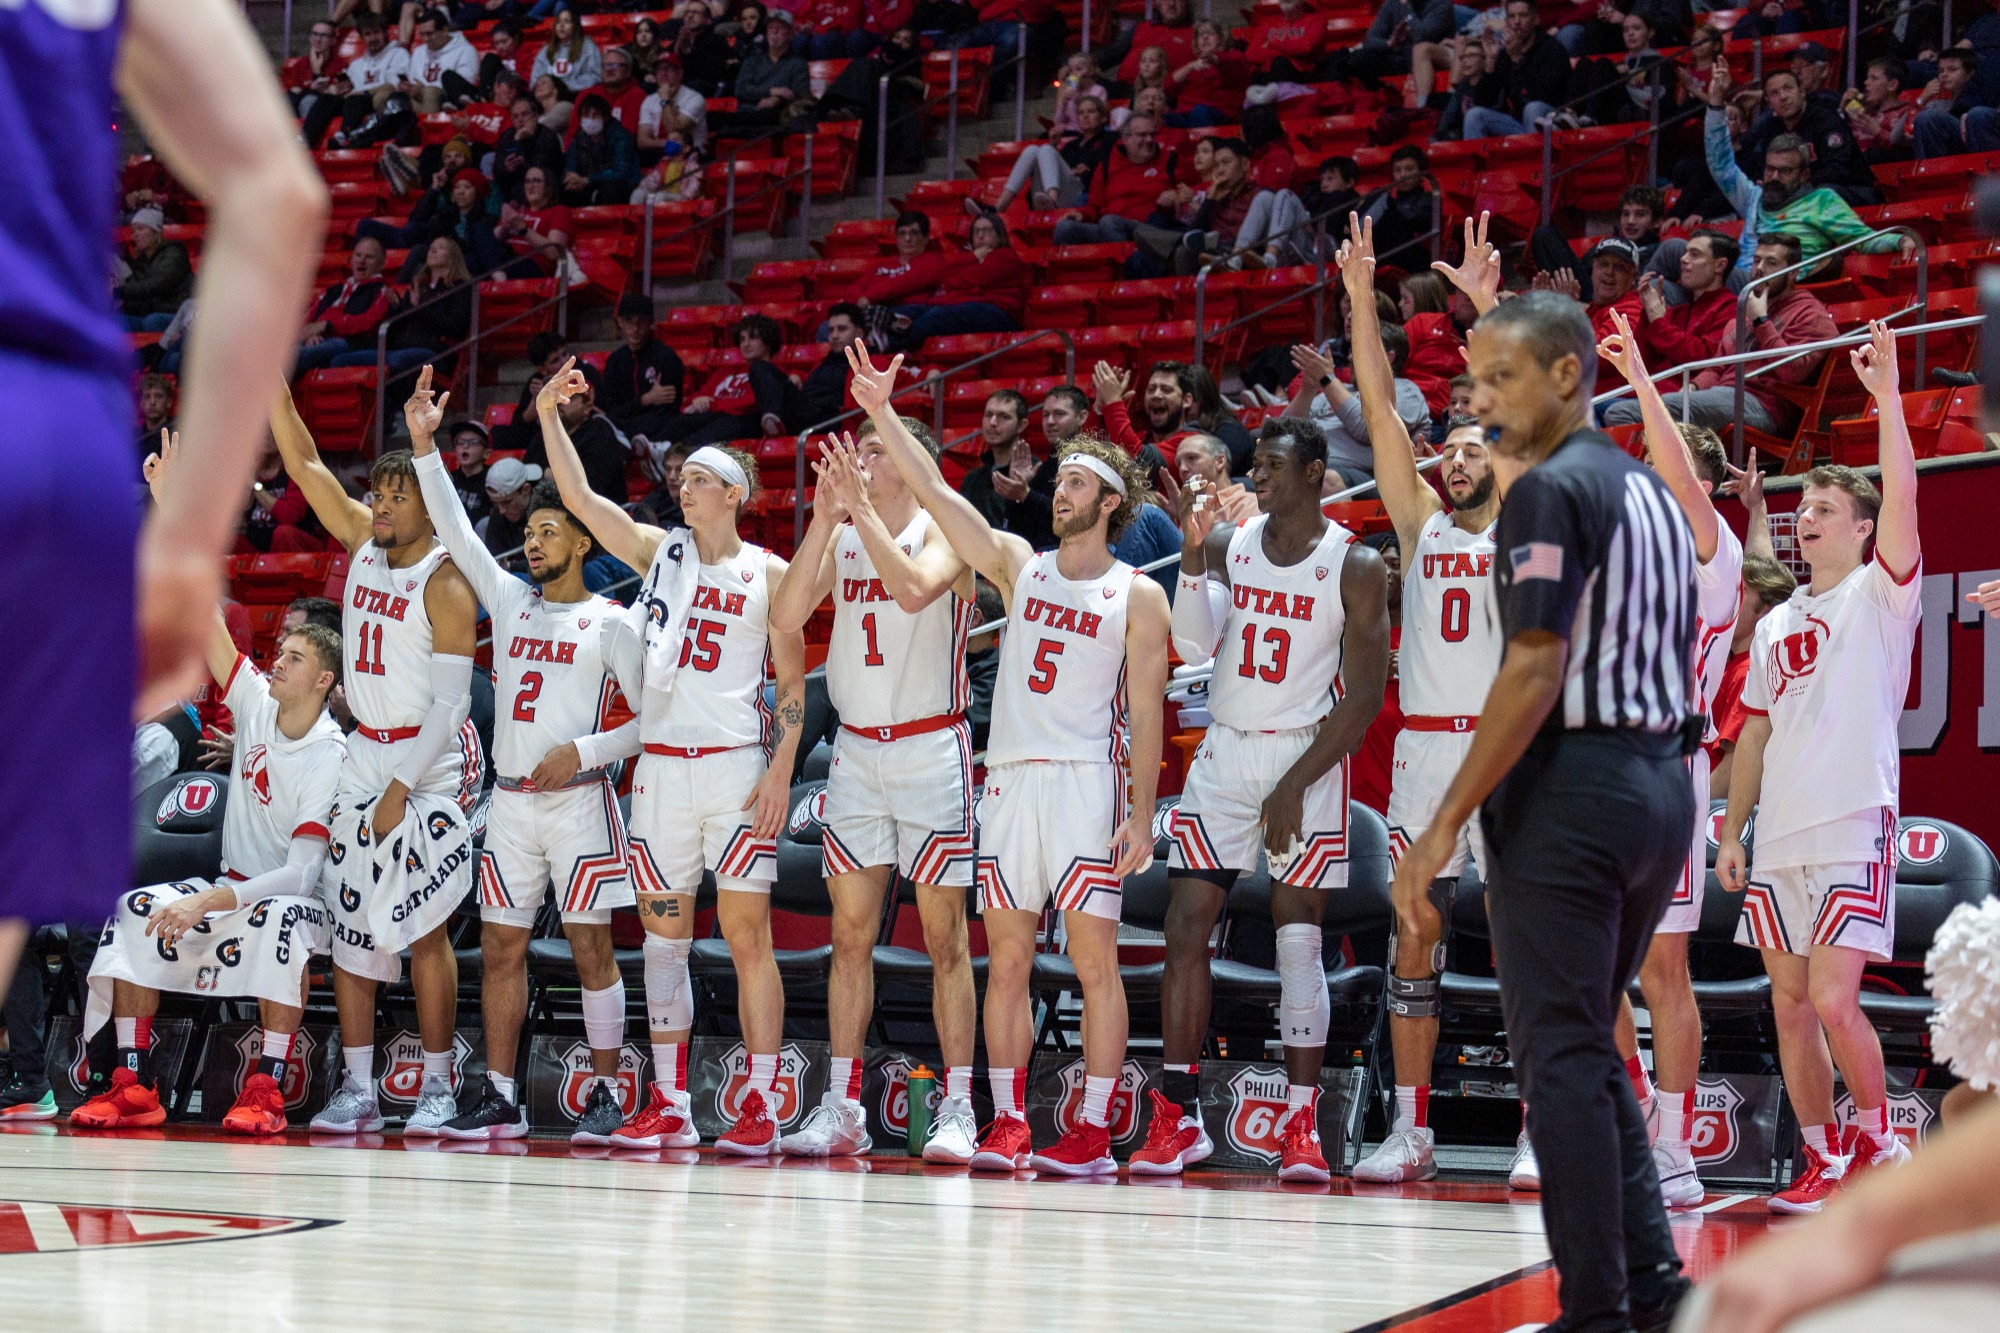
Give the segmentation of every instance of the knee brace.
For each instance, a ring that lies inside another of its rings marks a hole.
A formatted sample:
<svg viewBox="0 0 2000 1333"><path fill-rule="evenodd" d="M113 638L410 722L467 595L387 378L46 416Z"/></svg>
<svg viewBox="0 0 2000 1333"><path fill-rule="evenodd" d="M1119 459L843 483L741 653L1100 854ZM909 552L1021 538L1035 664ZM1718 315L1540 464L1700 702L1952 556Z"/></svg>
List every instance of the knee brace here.
<svg viewBox="0 0 2000 1333"><path fill-rule="evenodd" d="M1289 1046L1314 1047L1324 1045L1330 1023L1331 1004L1321 955L1323 935L1319 925L1296 924L1279 927L1276 932L1276 962L1281 981L1280 1026L1282 1044Z"/></svg>
<svg viewBox="0 0 2000 1333"><path fill-rule="evenodd" d="M1447 947L1450 939L1457 881L1457 877L1441 877L1432 881L1426 895L1440 916L1439 936L1431 948L1430 973L1433 979L1444 970ZM1394 974L1398 949L1397 924L1392 916L1388 945L1388 957L1392 983L1399 980Z"/></svg>
<svg viewBox="0 0 2000 1333"><path fill-rule="evenodd" d="M644 974L649 1026L654 1031L675 1032L691 1027L694 1015L692 991L688 968L688 959L692 946L691 939L674 939L648 934L643 945Z"/></svg>
<svg viewBox="0 0 2000 1333"><path fill-rule="evenodd" d="M623 978L619 977L609 986L600 990L582 989L581 994L582 1019L590 1047L594 1050L611 1050L620 1048L624 1044L625 1024L626 990Z"/></svg>
<svg viewBox="0 0 2000 1333"><path fill-rule="evenodd" d="M1387 979L1386 1004L1391 1015L1396 1017L1429 1019L1440 1017L1440 979L1435 975L1417 979L1407 979L1396 976L1392 970Z"/></svg>

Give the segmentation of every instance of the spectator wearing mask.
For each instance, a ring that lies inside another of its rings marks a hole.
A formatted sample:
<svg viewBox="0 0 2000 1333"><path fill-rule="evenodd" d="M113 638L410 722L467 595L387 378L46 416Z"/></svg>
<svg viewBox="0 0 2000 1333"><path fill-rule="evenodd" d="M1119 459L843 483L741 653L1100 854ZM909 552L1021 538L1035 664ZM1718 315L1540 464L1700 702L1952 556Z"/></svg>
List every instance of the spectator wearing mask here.
<svg viewBox="0 0 2000 1333"><path fill-rule="evenodd" d="M851 370L846 357L846 349L861 339L866 315L860 306L843 301L831 307L824 326L826 355L800 385L807 413L813 423L824 422L840 415L851 406L847 391Z"/></svg>
<svg viewBox="0 0 2000 1333"><path fill-rule="evenodd" d="M610 119L636 138L640 110L648 96L648 90L636 76L631 53L622 47L614 47L602 53L603 81L594 91L605 101Z"/></svg>
<svg viewBox="0 0 2000 1333"><path fill-rule="evenodd" d="M350 273L342 283L328 287L316 300L301 331L302 345L295 362L295 375L329 367L340 355L367 347L372 353L373 332L387 315L390 304L389 285L383 272L384 250L379 241L366 236L356 242L350 258Z"/></svg>
<svg viewBox="0 0 2000 1333"><path fill-rule="evenodd" d="M1884 56L1869 60L1861 89L1849 89L1842 101L1842 109L1864 161L1872 164L1905 160L1914 155L1914 124L1917 108L1900 95L1909 78L1907 66L1896 56Z"/></svg>
<svg viewBox="0 0 2000 1333"><path fill-rule="evenodd" d="M462 34L453 31L443 10L433 9L425 11L416 22L417 43L412 47L405 90L420 114L436 114L448 105L459 106L481 100L478 53Z"/></svg>
<svg viewBox="0 0 2000 1333"><path fill-rule="evenodd" d="M1728 351L1796 346L1837 337L1838 330L1825 306L1815 295L1797 286L1795 274L1785 274L1754 290L1743 301L1750 318L1749 347L1739 347L1732 338ZM1826 353L1818 352L1783 362L1746 381L1745 424L1767 434L1787 436L1798 423L1798 410L1767 387L1774 381L1799 385L1817 375ZM1678 419L1686 402L1686 420L1718 431L1733 422L1737 367L1729 366L1699 371L1690 394L1675 393L1671 404ZM1760 235L1751 271L1753 277L1773 276L1801 261L1802 252L1798 238L1780 231ZM1628 397L1609 404L1604 413L1605 424L1627 424L1641 420L1637 403Z"/></svg>
<svg viewBox="0 0 2000 1333"><path fill-rule="evenodd" d="M610 116L610 108L604 97L594 90L579 101L574 135L566 152L561 192L564 203L576 207L627 202L640 177L636 145L630 133Z"/></svg>
<svg viewBox="0 0 2000 1333"><path fill-rule="evenodd" d="M986 460L965 477L960 493L997 529L1014 533L1039 551L1056 545L1051 508L1056 467L1052 453L1036 454L1027 429L1028 403L1022 393L1004 388L988 396L982 413L981 436Z"/></svg>
<svg viewBox="0 0 2000 1333"><path fill-rule="evenodd" d="M615 309L615 325L622 345L608 356L596 401L610 421L629 436L667 439L679 415L686 370L677 353L654 337L655 311L652 299L641 292L622 295Z"/></svg>
<svg viewBox="0 0 2000 1333"><path fill-rule="evenodd" d="M476 528L491 512L491 501L486 489L486 479L491 451L487 432L477 421L462 419L451 426L447 435L455 465L452 479L469 518Z"/></svg>
<svg viewBox="0 0 2000 1333"><path fill-rule="evenodd" d="M679 135L681 142L699 152L706 148L708 135L706 101L702 94L684 82L683 62L670 53L662 53L654 62L656 88L640 105L635 136L642 163L657 160L669 135Z"/></svg>
<svg viewBox="0 0 2000 1333"><path fill-rule="evenodd" d="M1953 47L1939 54L1937 75L1919 105L1914 124L1915 150L1918 159L2000 149L2000 114L1986 99L1978 86L1979 58L1973 50Z"/></svg>
<svg viewBox="0 0 2000 1333"><path fill-rule="evenodd" d="M564 162L565 148L560 134L541 123L539 106L530 98L515 99L510 109L510 127L500 135L495 147L493 185L502 200L520 197L525 172L532 166L559 176Z"/></svg>
<svg viewBox="0 0 2000 1333"><path fill-rule="evenodd" d="M130 219L132 238L123 260L127 272L111 291L123 314L127 329L136 332L161 332L171 323L181 304L193 295L193 274L190 258L183 243L163 239L164 216L156 206L137 210Z"/></svg>
<svg viewBox="0 0 2000 1333"><path fill-rule="evenodd" d="M715 368L700 393L688 401L673 437L676 443L708 444L758 436L776 436L794 433L808 425L804 397L772 360L782 347L782 333L776 322L766 315L752 314L739 319L733 333L743 364Z"/></svg>
<svg viewBox="0 0 2000 1333"><path fill-rule="evenodd" d="M1031 275L1012 247L1005 226L996 216L984 215L972 222L968 251L948 267L937 287L926 296L915 297L895 311L893 342L905 350L919 350L931 336L985 332L1017 331Z"/></svg>
<svg viewBox="0 0 2000 1333"><path fill-rule="evenodd" d="M550 39L537 54L531 69L531 82L547 76L559 81L574 94L599 84L603 77L602 55L599 47L584 34L576 10L564 8L555 13Z"/></svg>
<svg viewBox="0 0 2000 1333"><path fill-rule="evenodd" d="M1540 29L1537 0L1507 0L1501 34L1486 29L1481 35L1489 71L1475 90L1475 106L1463 114L1465 139L1521 134L1534 128L1564 100L1571 78L1570 55L1556 38Z"/></svg>
<svg viewBox="0 0 2000 1333"><path fill-rule="evenodd" d="M710 119L718 131L754 132L790 122L809 113L811 102L809 66L795 48L793 19L785 10L772 10L764 21L764 43L745 54L737 71L734 84L738 110L726 113L718 112Z"/></svg>

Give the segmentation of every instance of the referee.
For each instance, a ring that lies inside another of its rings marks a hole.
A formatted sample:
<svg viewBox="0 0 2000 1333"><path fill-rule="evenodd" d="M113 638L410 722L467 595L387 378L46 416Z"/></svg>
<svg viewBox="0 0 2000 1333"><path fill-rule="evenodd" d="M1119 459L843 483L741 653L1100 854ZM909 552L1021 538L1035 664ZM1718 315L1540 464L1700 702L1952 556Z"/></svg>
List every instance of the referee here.
<svg viewBox="0 0 2000 1333"><path fill-rule="evenodd" d="M1541 1171L1544 1224L1560 1281L1561 1317L1551 1330L1664 1329L1687 1287L1667 1224L1645 1126L1613 1039L1614 1017L1685 861L1694 800L1682 752L1696 736L1688 693L1694 629L1694 553L1686 523L1664 483L1588 424L1597 358L1593 331L1580 305L1555 293L1533 293L1504 302L1481 318L1468 339L1474 410L1486 430L1502 496L1494 577L1505 652L1468 753L1431 825L1399 861L1393 893L1400 929L1414 931L1435 914L1425 891L1447 860L1456 831L1479 806L1490 855L1487 900L1510 1049Z"/></svg>

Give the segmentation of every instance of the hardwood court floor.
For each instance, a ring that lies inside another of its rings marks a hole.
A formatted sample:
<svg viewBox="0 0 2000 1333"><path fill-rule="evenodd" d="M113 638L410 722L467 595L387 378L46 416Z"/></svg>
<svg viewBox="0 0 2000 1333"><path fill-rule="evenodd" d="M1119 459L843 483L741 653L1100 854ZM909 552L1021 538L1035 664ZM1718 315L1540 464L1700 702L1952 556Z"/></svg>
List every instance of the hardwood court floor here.
<svg viewBox="0 0 2000 1333"><path fill-rule="evenodd" d="M8 1329L115 1329L123 1333L268 1329L346 1330L952 1328L1304 1327L1355 1330L1508 1330L1556 1312L1537 1204L1491 1183L1298 1187L1251 1175L1197 1171L1182 1181L1097 1183L977 1177L894 1158L824 1164L732 1162L704 1152L619 1154L542 1141L451 1146L372 1135L355 1144L301 1134L254 1144L181 1128L85 1138L46 1126L0 1135L0 1323ZM1707 1212L1678 1215L1675 1234L1697 1278L1769 1224L1760 1197L1711 1195Z"/></svg>

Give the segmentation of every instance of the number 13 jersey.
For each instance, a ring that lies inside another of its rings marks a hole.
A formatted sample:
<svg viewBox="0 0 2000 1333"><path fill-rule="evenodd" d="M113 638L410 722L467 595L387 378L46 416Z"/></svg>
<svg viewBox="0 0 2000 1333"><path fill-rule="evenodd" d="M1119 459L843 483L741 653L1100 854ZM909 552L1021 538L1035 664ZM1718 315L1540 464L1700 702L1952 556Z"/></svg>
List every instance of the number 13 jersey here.
<svg viewBox="0 0 2000 1333"><path fill-rule="evenodd" d="M1240 731L1287 731L1317 725L1330 711L1338 692L1345 618L1340 575L1355 534L1330 521L1318 545L1302 560L1290 566L1276 566L1265 555L1263 537L1269 516L1261 515L1240 524L1228 543L1227 574L1231 602L1215 660L1209 694L1210 711L1216 723Z"/></svg>
<svg viewBox="0 0 2000 1333"><path fill-rule="evenodd" d="M1016 581L997 674L987 761L989 765L1041 761L1122 763L1126 746L1126 620L1135 569L1117 561L1098 579L1071 581L1058 572L1056 550L1036 554L1023 566Z"/></svg>
<svg viewBox="0 0 2000 1333"><path fill-rule="evenodd" d="M1502 648L1497 614L1493 610L1492 560L1496 549L1494 525L1474 534L1458 527L1445 512L1434 513L1421 529L1413 552L1405 553L1402 571L1403 613L1399 669L1400 703L1407 717L1478 717L1500 663Z"/></svg>

